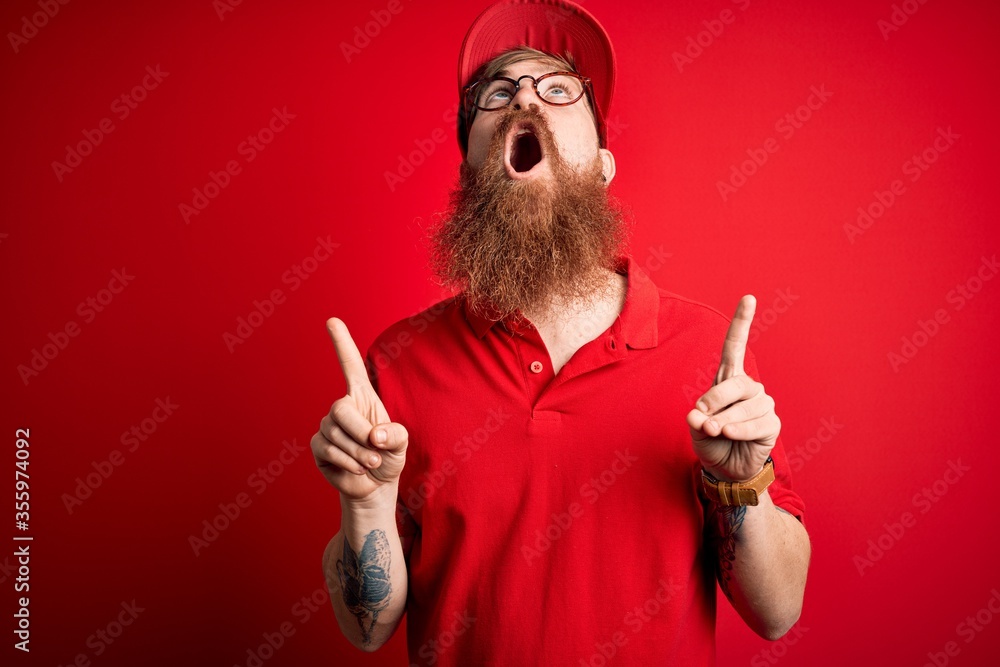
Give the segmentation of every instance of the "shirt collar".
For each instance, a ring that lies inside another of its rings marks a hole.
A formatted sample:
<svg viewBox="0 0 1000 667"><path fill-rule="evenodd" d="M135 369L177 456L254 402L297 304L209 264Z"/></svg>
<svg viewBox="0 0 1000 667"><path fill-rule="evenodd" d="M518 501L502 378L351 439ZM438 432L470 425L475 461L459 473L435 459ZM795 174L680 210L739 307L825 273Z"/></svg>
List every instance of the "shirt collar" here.
<svg viewBox="0 0 1000 667"><path fill-rule="evenodd" d="M625 302L623 309L612 328L616 334L622 337L627 345L634 349L645 349L657 347L657 324L659 312L659 296L658 289L648 276L630 255L619 257L616 263L616 272L625 274L628 278ZM462 304L463 313L478 337L482 338L500 320L472 312L467 301L463 299ZM510 332L519 329L514 323L515 315L502 320L504 325Z"/></svg>

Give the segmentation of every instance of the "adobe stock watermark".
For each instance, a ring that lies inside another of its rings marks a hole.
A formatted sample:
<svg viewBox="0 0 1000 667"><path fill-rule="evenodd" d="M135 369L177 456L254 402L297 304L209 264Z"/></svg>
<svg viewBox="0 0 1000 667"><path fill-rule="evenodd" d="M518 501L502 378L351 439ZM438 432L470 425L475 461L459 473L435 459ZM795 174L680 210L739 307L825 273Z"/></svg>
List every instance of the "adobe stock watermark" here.
<svg viewBox="0 0 1000 667"><path fill-rule="evenodd" d="M914 331L909 335L904 335L901 339L901 344L898 350L890 350L887 354L887 360L894 373L898 373L901 367L914 359L921 349L925 348L940 331L943 326L951 322L951 315L947 307L938 307L927 320L918 317ZM995 278L1000 268L995 254L990 257L982 256L980 264L968 278L948 291L944 297L946 305L956 312L960 311L981 292L985 284Z"/></svg>
<svg viewBox="0 0 1000 667"><path fill-rule="evenodd" d="M192 188L193 197L190 204L183 202L178 205L178 210L185 224L189 224L192 218L201 214L232 182L233 178L242 173L243 166L251 163L270 145L277 135L284 131L297 115L288 112L286 105L280 110L276 107L272 107L272 115L266 124L255 133L247 136L236 148L236 153L243 158L243 164L237 159L229 159L220 171L208 171L208 179L202 187Z"/></svg>
<svg viewBox="0 0 1000 667"><path fill-rule="evenodd" d="M263 300L254 299L252 310L245 316L236 317L236 325L233 332L226 331L222 335L222 340L231 354L235 352L236 348L246 342L276 311L277 307L287 302L287 296L282 288L273 288ZM313 275L319 270L320 266L330 258L333 252L341 244L332 242L329 235L325 238L317 237L316 244L311 253L282 273L280 279L282 285L288 286L288 293L294 293Z"/></svg>
<svg viewBox="0 0 1000 667"><path fill-rule="evenodd" d="M830 443L845 426L836 421L835 416L821 419L820 426L817 430L815 435L809 438L803 443L796 444L794 448L786 445L786 452L790 468L796 473L801 471L809 461L820 452L824 444Z"/></svg>
<svg viewBox="0 0 1000 667"><path fill-rule="evenodd" d="M233 12L236 8L242 4L242 0L213 0L211 4L217 15L220 21L224 21L227 14Z"/></svg>
<svg viewBox="0 0 1000 667"><path fill-rule="evenodd" d="M104 654L124 633L127 628L133 625L145 608L137 606L137 602L134 598L131 602L123 601L119 604L120 608L109 622L100 627L87 637L85 645L89 651L81 651L71 660L66 663L65 667L87 667L91 664L91 660ZM62 662L57 667L64 667Z"/></svg>
<svg viewBox="0 0 1000 667"><path fill-rule="evenodd" d="M577 322L577 333L584 339L592 341L610 328L601 313L594 313L590 316ZM635 262L648 277L659 271L666 265L666 260L674 255L666 250L660 245L655 247L651 246L648 249L649 254L642 263ZM616 340L611 340L612 346L617 345Z"/></svg>
<svg viewBox="0 0 1000 667"><path fill-rule="evenodd" d="M379 370L383 370L399 357L405 349L412 345L415 339L410 330L403 329L397 333L393 340L380 342L378 348L373 348L370 365ZM418 335L423 334L447 309L452 300L444 299L429 305L407 319L407 325Z"/></svg>
<svg viewBox="0 0 1000 667"><path fill-rule="evenodd" d="M15 629L13 633L18 641L13 644L15 648L25 653L30 653L31 623L32 622L30 608L31 599L29 595L22 595L15 598L16 604L16 610L13 615ZM13 550L13 555L17 560L16 580L12 590L21 593L30 593L31 577L31 542L22 543ZM26 528L27 524L21 523ZM18 486L14 488L22 488Z"/></svg>
<svg viewBox="0 0 1000 667"><path fill-rule="evenodd" d="M371 19L354 27L351 41L340 41L340 49L348 64L366 48L388 27L395 17L403 11L404 7L401 0L389 0L384 8L374 9L369 12Z"/></svg>
<svg viewBox="0 0 1000 667"><path fill-rule="evenodd" d="M91 461L92 470L82 477L76 477L72 492L62 494L61 499L70 516L103 485L125 461L125 453L133 453L156 432L163 423L168 420L180 406L167 397L155 399L153 410L148 416L122 433L119 440L126 450L113 449L105 459Z"/></svg>
<svg viewBox="0 0 1000 667"><path fill-rule="evenodd" d="M793 292L791 286L781 289L777 289L770 300L762 309L759 304L752 322L747 344L753 344L757 342L761 335L773 327L781 316L786 313L801 297Z"/></svg>
<svg viewBox="0 0 1000 667"><path fill-rule="evenodd" d="M303 626L317 614L329 608L329 593L326 586L322 586L303 596L291 606L289 613L292 619L284 621L277 626L274 631L261 633L261 642L247 648L245 652L245 659L240 663L234 663L234 667L240 667L241 663L244 667L262 667L264 663L273 658L289 639L295 635L299 627Z"/></svg>
<svg viewBox="0 0 1000 667"><path fill-rule="evenodd" d="M655 247L651 246L647 249L649 253L641 264L636 258L635 262L647 277L659 271L666 265L666 261L673 256L673 253L667 252L662 245ZM593 313L586 318L578 321L576 326L578 335L587 340L595 339L610 328L601 313ZM616 349L617 342L611 339L612 349Z"/></svg>
<svg viewBox="0 0 1000 667"><path fill-rule="evenodd" d="M414 149L397 155L397 167L394 171L384 170L384 177L390 192L395 192L396 188L403 183L436 152L437 148L455 135L458 120L459 106L457 103L446 109L442 115L443 126L436 127L424 137L417 138L413 140Z"/></svg>
<svg viewBox="0 0 1000 667"><path fill-rule="evenodd" d="M995 587L989 591L989 597L980 609L973 614L970 614L957 625L954 632L967 646L991 624L995 616L1000 615L1000 591ZM945 643L940 651L927 651L927 660L922 667L944 667L950 663L952 658L957 657L961 652L962 647L956 640L950 640Z"/></svg>
<svg viewBox="0 0 1000 667"><path fill-rule="evenodd" d="M648 276L651 276L666 266L667 260L673 257L673 253L666 251L662 244L655 247L651 246L648 249L648 255L644 261L639 265Z"/></svg>
<svg viewBox="0 0 1000 667"><path fill-rule="evenodd" d="M0 565L0 584L6 583L12 575L17 574L18 568L16 563L12 563L10 556L5 556L4 561Z"/></svg>
<svg viewBox="0 0 1000 667"><path fill-rule="evenodd" d="M70 319L59 329L54 332L49 332L47 336L48 341L32 349L27 363L17 365L17 371L23 383L26 387L32 379L39 376L68 346L72 338L79 336L82 331L82 325L74 319ZM125 289L136 278L124 268L111 271L111 278L106 287L99 290L79 303L75 312L82 320L83 326L92 323Z"/></svg>
<svg viewBox="0 0 1000 667"><path fill-rule="evenodd" d="M439 468L425 474L424 479L410 489L404 498L400 497L403 503L411 512L419 509L454 476L459 473L460 464L464 465L480 450L511 416L500 407L491 409L481 426L454 442L451 450L452 456L444 460Z"/></svg>
<svg viewBox="0 0 1000 667"><path fill-rule="evenodd" d="M858 207L856 221L845 223L843 228L848 240L852 244L875 224L907 191L907 186L903 179L894 179L889 185L886 191L873 191L873 200L866 205ZM907 177L910 183L916 183L944 153L950 149L960 137L950 126L946 129L937 127L937 135L929 145L919 153L906 160L901 166L903 176Z"/></svg>
<svg viewBox="0 0 1000 667"><path fill-rule="evenodd" d="M609 144L621 137L625 130L629 129L629 125L624 123L621 119L621 117L616 115L616 116L606 119L606 126L607 140Z"/></svg>
<svg viewBox="0 0 1000 667"><path fill-rule="evenodd" d="M777 137L770 137L765 140L760 148L747 148L746 153L748 158L730 166L730 174L726 180L718 180L716 186L722 201L725 202L749 181L747 180L755 175L780 148L781 144ZM790 140L829 100L833 94L825 88L825 83L818 86L811 86L810 93L805 102L792 111L785 114L774 123L775 132L785 141Z"/></svg>
<svg viewBox="0 0 1000 667"><path fill-rule="evenodd" d="M919 517L910 511L904 511L897 521L883 523L884 531L874 538L867 541L867 548L864 553L853 556L852 561L861 577L899 543L909 529L914 527ZM947 495L951 488L960 481L972 468L962 463L961 458L954 460L949 460L943 474L931 484L923 487L912 496L911 503L921 516L926 514Z"/></svg>
<svg viewBox="0 0 1000 667"><path fill-rule="evenodd" d="M789 653L789 647L796 645L808 631L808 627L803 626L796 624L782 637L778 640L771 643L765 648L760 651L751 658L751 667L766 667L776 664Z"/></svg>
<svg viewBox="0 0 1000 667"><path fill-rule="evenodd" d="M569 17L575 15L575 10L567 6L560 6L554 4L546 6L545 17L551 29L559 26ZM578 4L582 6L585 4L586 0L578 0Z"/></svg>
<svg viewBox="0 0 1000 667"><path fill-rule="evenodd" d="M698 58L722 36L727 25L733 24L736 19L736 13L730 8L725 8L719 13L718 17L702 21L704 29L693 35L688 35L683 52L675 50L672 54L672 58L679 73L683 73L685 66L692 64ZM740 11L745 11L751 4L750 0L731 0L732 4L737 5Z"/></svg>
<svg viewBox="0 0 1000 667"><path fill-rule="evenodd" d="M883 37L884 41L888 41L890 34L897 31L904 26L913 15L915 15L922 5L926 4L927 0L905 0L898 4L894 3L891 8L891 12L888 19L878 19L876 25Z"/></svg>
<svg viewBox="0 0 1000 667"><path fill-rule="evenodd" d="M218 540L223 533L250 507L255 497L262 495L284 472L288 467L294 463L303 452L308 451L308 447L298 445L296 439L284 440L278 455L249 475L245 484L254 495L245 490L236 494L232 501L225 501L218 504L218 513L203 520L199 532L188 535L188 543L195 556L199 556L202 552Z"/></svg>
<svg viewBox="0 0 1000 667"><path fill-rule="evenodd" d="M531 544L522 543L520 551L526 562L530 566L557 542L585 512L582 502L572 501L564 512L551 514L551 521L544 530L535 529ZM597 475L581 485L578 495L590 505L594 505L639 459L627 449L615 451L615 456L610 465Z"/></svg>
<svg viewBox="0 0 1000 667"><path fill-rule="evenodd" d="M775 289L772 296L766 300L758 298L758 305L748 338L748 344L753 344L757 342L762 334L773 328L778 321L801 297L792 291L791 287ZM709 366L699 369L693 378L683 385L682 389L685 399L692 404L713 386L718 367L718 361L713 361Z"/></svg>
<svg viewBox="0 0 1000 667"><path fill-rule="evenodd" d="M691 381L683 385L682 389L685 399L693 406L698 399L713 386L714 381L718 368L718 361L712 361L709 366L699 369Z"/></svg>
<svg viewBox="0 0 1000 667"><path fill-rule="evenodd" d="M38 35L39 30L45 27L60 11L62 6L68 4L71 0L38 0L37 5L40 10L28 15L22 16L18 32L8 32L7 38L15 54L34 37Z"/></svg>
<svg viewBox="0 0 1000 667"><path fill-rule="evenodd" d="M579 659L579 667L605 667L617 654L620 649L624 646L636 635L683 589L672 577L668 580L661 578L657 581L658 587L651 597L625 614L619 627L604 641L597 641L594 645L594 652L588 657ZM631 637L625 631L631 631Z"/></svg>
<svg viewBox="0 0 1000 667"><path fill-rule="evenodd" d="M63 163L57 160L51 162L51 166L58 182L62 183L65 176L71 173L82 164L84 158L90 156L106 137L117 128L111 116L100 119L95 128L81 130L82 139L72 145L67 144ZM110 104L110 113L120 121L126 120L148 96L150 92L156 89L170 73L161 70L159 63L155 68L150 66L145 67L146 74L140 82L114 99Z"/></svg>
<svg viewBox="0 0 1000 667"><path fill-rule="evenodd" d="M460 613L455 611L452 615L450 625L439 633L437 637L429 640L419 647L417 654L420 661L414 663L410 663L410 667L420 667L420 665L435 665L442 654L453 646L459 637L466 633L478 619L472 616L466 610Z"/></svg>

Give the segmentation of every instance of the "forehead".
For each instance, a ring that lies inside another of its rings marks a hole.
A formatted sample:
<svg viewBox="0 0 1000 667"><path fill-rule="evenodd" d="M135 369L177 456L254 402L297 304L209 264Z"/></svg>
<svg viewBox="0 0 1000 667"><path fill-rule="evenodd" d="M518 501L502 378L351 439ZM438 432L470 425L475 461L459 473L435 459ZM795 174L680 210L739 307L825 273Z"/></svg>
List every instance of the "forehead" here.
<svg viewBox="0 0 1000 667"><path fill-rule="evenodd" d="M538 76L550 72L557 71L561 71L565 68L554 62L533 58L508 65L508 66L498 72L498 76L504 76L515 79L524 75Z"/></svg>

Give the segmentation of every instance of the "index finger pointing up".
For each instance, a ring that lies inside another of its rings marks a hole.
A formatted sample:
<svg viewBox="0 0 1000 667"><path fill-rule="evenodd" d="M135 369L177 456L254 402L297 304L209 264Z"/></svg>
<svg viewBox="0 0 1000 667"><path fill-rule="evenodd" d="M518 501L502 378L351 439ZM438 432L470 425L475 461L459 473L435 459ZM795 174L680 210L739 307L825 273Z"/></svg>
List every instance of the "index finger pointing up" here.
<svg viewBox="0 0 1000 667"><path fill-rule="evenodd" d="M334 345L340 363L349 394L354 387L362 386L370 382L364 361L345 324L339 318L333 317L326 321L327 328Z"/></svg>
<svg viewBox="0 0 1000 667"><path fill-rule="evenodd" d="M716 384L736 375L744 375L744 361L746 348L753 317L755 312L756 300L752 295L745 295L740 300L724 341L719 369L716 378Z"/></svg>

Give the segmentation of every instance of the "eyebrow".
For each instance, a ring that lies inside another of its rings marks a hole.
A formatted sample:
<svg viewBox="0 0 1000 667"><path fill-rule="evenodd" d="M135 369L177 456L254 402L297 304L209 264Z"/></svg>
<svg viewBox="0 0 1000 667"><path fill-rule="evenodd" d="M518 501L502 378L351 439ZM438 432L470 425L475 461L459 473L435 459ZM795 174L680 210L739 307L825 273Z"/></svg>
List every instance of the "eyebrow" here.
<svg viewBox="0 0 1000 667"><path fill-rule="evenodd" d="M511 74L511 67L507 67L498 71L494 76L505 76L503 77L513 78ZM550 65L551 69L534 76L540 76L543 74L558 71L563 71L554 65Z"/></svg>

